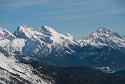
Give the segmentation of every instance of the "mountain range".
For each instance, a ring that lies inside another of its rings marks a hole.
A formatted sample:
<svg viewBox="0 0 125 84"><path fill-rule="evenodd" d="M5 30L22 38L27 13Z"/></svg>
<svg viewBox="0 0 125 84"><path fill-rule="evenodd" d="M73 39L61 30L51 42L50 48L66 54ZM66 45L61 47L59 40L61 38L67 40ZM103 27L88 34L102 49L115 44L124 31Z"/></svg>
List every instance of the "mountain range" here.
<svg viewBox="0 0 125 84"><path fill-rule="evenodd" d="M44 74L39 75L36 68L34 69L31 63L35 61L37 61L41 62L46 65L50 65L62 67L72 67L70 66L77 67L87 67L95 69L101 70L108 73L112 73L119 70L124 69L125 69L125 39L117 33L112 31L112 30L105 28L100 28L96 30L86 37L80 40L77 40L72 36L69 33L61 34L57 32L52 28L48 26L42 26L41 28L37 29L33 29L32 27L28 27L24 25L17 27L17 29L13 34L6 30L7 29L0 28L0 74L3 74L0 76L1 80L0 79L1 83L8 83L8 82L13 84L17 82L17 83L40 84L42 83L47 84L51 84L55 81L54 80L51 76L46 77L46 75Z"/></svg>
<svg viewBox="0 0 125 84"><path fill-rule="evenodd" d="M12 34L8 31L5 29L0 28L0 47L11 54L15 56L20 60L27 61L37 61L35 60L41 61L46 64L56 65L63 66L86 66L93 65L92 60L93 62L98 64L99 61L106 63L104 64L100 64L100 66L113 66L119 63L119 65L124 65L125 53L125 39L124 39L117 33L112 31L112 30L105 28L100 28L93 32L88 36L83 39L79 40L75 40L75 38L68 33L62 34L61 34L57 32L52 28L48 26L42 26L41 28L37 29L36 30L30 27L28 27L24 25L20 26L19 26L16 31ZM95 63L94 67L97 67ZM108 62L108 63L106 62L107 60Z"/></svg>

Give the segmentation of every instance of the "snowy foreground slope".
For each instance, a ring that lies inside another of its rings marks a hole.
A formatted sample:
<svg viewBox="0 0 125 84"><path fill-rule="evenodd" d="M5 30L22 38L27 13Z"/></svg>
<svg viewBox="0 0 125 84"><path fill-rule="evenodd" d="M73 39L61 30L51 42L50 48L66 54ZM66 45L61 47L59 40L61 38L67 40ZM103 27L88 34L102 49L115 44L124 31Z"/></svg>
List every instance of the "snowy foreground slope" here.
<svg viewBox="0 0 125 84"><path fill-rule="evenodd" d="M32 72L33 68L29 65L27 65L23 63L21 63L12 56L9 56L11 55L4 53L6 52L2 53L0 51L0 83L5 84L53 84L49 81L41 78L37 75L34 75L36 74Z"/></svg>

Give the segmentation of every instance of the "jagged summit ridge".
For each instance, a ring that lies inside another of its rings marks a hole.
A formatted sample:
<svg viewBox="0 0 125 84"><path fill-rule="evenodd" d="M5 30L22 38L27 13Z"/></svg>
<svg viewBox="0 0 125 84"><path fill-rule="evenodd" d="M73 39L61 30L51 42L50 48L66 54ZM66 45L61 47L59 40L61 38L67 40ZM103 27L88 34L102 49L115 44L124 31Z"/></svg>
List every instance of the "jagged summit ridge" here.
<svg viewBox="0 0 125 84"><path fill-rule="evenodd" d="M61 34L57 32L52 28L48 26L43 26L37 30L39 31L45 35L49 37L50 37L50 39L54 40L55 38L56 41L59 40L57 41L61 40L59 41L63 40L67 40L65 39L72 41L74 40L73 36L68 33L62 34Z"/></svg>
<svg viewBox="0 0 125 84"><path fill-rule="evenodd" d="M35 36L40 34L40 33L33 29L33 28L25 26L24 24L23 26L19 26L15 32L14 31L14 35L18 38L29 39L37 39L37 36Z"/></svg>
<svg viewBox="0 0 125 84"><path fill-rule="evenodd" d="M96 38L97 35L97 37L106 36L110 36L108 37L114 36L120 38L122 37L117 33L112 31L112 30L105 28L100 28L96 30L96 31L91 34L92 36Z"/></svg>
<svg viewBox="0 0 125 84"><path fill-rule="evenodd" d="M23 25L24 26L19 26L15 32L14 31L14 35L18 38L29 39L34 40L32 39L36 40L40 39L40 40L44 39L45 41L45 38L49 38L49 39L54 41L52 42L60 43L65 40L68 40L73 42L74 38L69 34L68 33L63 35L64 34L61 34L57 32L52 28L48 26L43 26L40 28L35 30L35 29L28 27L27 27Z"/></svg>
<svg viewBox="0 0 125 84"><path fill-rule="evenodd" d="M0 40L2 40L7 39L11 41L16 38L15 36L5 29L4 29L0 27Z"/></svg>
<svg viewBox="0 0 125 84"><path fill-rule="evenodd" d="M58 33L52 28L48 26L41 26L43 27L39 28L39 31L45 35L52 35L50 36L58 35Z"/></svg>

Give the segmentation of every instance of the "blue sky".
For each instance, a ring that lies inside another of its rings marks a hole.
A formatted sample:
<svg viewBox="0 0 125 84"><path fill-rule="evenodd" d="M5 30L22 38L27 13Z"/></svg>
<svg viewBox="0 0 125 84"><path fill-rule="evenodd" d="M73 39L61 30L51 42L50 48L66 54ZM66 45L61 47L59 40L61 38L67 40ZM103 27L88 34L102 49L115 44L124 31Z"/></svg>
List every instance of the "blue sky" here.
<svg viewBox="0 0 125 84"><path fill-rule="evenodd" d="M57 32L62 33L67 33L67 32L74 36L77 39L79 39L89 34L93 31L99 28L107 28L111 29L116 32L120 33L121 35L125 34L125 0L0 0L0 27L4 28L11 32L14 32L19 25L23 25L24 24L29 27L32 27L36 29L44 25L47 25L55 29Z"/></svg>

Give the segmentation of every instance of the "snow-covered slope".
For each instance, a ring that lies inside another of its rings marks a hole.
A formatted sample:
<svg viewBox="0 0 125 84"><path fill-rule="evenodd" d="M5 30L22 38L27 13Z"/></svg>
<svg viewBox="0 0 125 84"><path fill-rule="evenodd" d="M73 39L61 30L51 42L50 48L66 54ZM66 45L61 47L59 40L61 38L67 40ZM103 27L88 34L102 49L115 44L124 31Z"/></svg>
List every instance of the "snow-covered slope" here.
<svg viewBox="0 0 125 84"><path fill-rule="evenodd" d="M0 47L4 48L6 50L11 53L20 52L21 53L22 52L22 48L25 44L25 40L23 39L19 39L15 37L15 36L5 29L0 28Z"/></svg>
<svg viewBox="0 0 125 84"><path fill-rule="evenodd" d="M16 38L16 37L5 29L0 28L0 46L4 46L14 39Z"/></svg>
<svg viewBox="0 0 125 84"><path fill-rule="evenodd" d="M97 47L104 46L108 46L113 48L121 50L119 49L121 48L125 48L125 41L119 34L114 32L111 30L104 28L100 28L98 29L90 35L82 40L80 43L81 46L88 45L96 46Z"/></svg>
<svg viewBox="0 0 125 84"><path fill-rule="evenodd" d="M25 45L25 39L21 39L17 38L12 41L8 41L10 42L6 44L3 48L9 52L11 53L15 53L18 54L16 53L21 54L22 53L22 49Z"/></svg>
<svg viewBox="0 0 125 84"><path fill-rule="evenodd" d="M33 69L30 65L27 65L23 63L21 63L12 56L11 57L8 53L7 55L7 52L1 53L2 52L4 51L1 49L0 48L0 83L5 84L11 84L9 83L16 84L20 84L18 83L23 84L51 84L51 82L47 80L43 79L37 75L36 76L33 72L32 73ZM43 76L45 77L44 74Z"/></svg>

